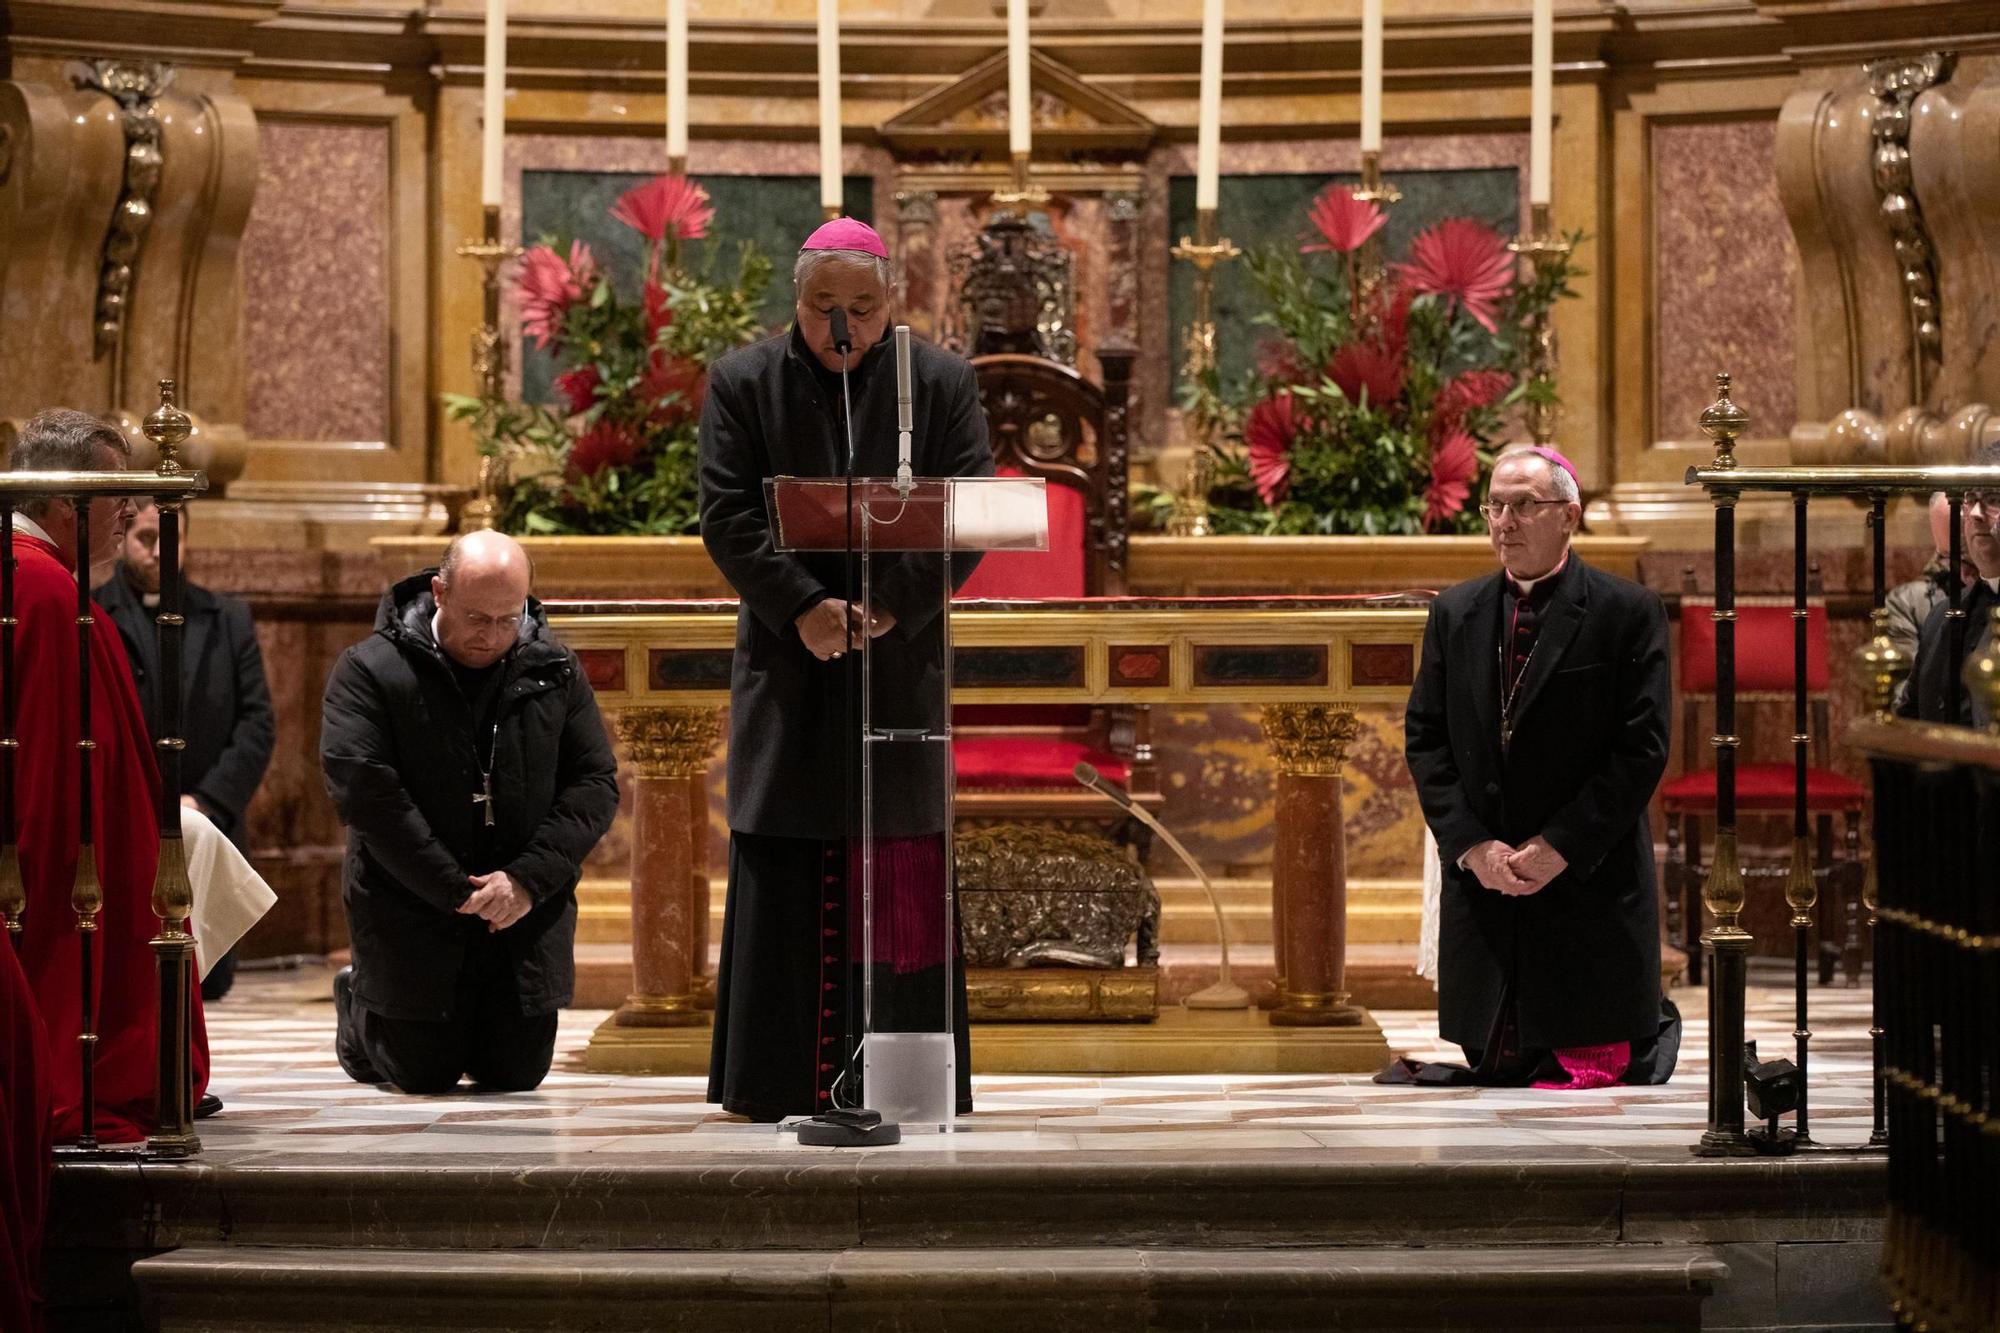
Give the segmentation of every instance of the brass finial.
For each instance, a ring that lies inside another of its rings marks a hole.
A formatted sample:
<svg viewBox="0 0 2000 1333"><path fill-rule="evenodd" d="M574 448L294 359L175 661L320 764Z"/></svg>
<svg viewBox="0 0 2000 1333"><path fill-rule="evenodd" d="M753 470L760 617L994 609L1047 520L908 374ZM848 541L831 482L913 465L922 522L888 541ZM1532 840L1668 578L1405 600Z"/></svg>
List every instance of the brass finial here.
<svg viewBox="0 0 2000 1333"><path fill-rule="evenodd" d="M159 451L158 472L164 476L179 475L184 470L177 456L178 449L192 435L193 423L188 414L177 405L177 385L173 379L160 379L158 383L159 405L143 422L143 432Z"/></svg>
<svg viewBox="0 0 2000 1333"><path fill-rule="evenodd" d="M1888 721L1893 715L1893 709L1900 684L1910 673L1914 661L1896 645L1887 632L1888 611L1879 607L1870 614L1874 634L1856 650L1855 660L1862 673L1863 684L1868 693L1877 720Z"/></svg>
<svg viewBox="0 0 2000 1333"><path fill-rule="evenodd" d="M94 931L97 927L97 918L103 906L102 884L98 872L94 844L86 843L80 847L72 888L71 905L77 917L77 928L81 931Z"/></svg>
<svg viewBox="0 0 2000 1333"><path fill-rule="evenodd" d="M1982 653L1968 659L1961 675L1970 697L1984 702L1988 714L1986 729L1989 734L2000 735L2000 608L1996 606Z"/></svg>
<svg viewBox="0 0 2000 1333"><path fill-rule="evenodd" d="M26 904L25 885L20 871L18 853L14 843L0 844L0 919L4 919L6 932L17 937L23 929L22 917Z"/></svg>
<svg viewBox="0 0 2000 1333"><path fill-rule="evenodd" d="M1716 401L1703 411L1699 420L1700 429L1716 443L1716 455L1711 466L1716 470L1729 470L1737 467L1732 450L1736 441L1750 425L1748 413L1730 399L1731 379L1730 372L1718 372L1715 377L1717 393Z"/></svg>

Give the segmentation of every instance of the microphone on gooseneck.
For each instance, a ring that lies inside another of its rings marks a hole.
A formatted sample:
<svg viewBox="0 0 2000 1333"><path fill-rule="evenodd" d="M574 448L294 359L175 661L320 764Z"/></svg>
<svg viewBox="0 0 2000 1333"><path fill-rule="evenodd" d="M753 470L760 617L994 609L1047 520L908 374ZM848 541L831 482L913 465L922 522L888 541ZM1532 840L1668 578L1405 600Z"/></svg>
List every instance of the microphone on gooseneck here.
<svg viewBox="0 0 2000 1333"><path fill-rule="evenodd" d="M847 456L846 476L852 481L856 465L855 443L851 419L851 395L848 378L849 372L848 361L852 351L852 337L847 313L844 308L837 306L828 313L829 326L834 350L841 355L842 423L846 434Z"/></svg>
<svg viewBox="0 0 2000 1333"><path fill-rule="evenodd" d="M911 465L913 418L910 329L907 325L897 325L894 330L898 417L898 462L895 485L899 493L907 497L914 485Z"/></svg>

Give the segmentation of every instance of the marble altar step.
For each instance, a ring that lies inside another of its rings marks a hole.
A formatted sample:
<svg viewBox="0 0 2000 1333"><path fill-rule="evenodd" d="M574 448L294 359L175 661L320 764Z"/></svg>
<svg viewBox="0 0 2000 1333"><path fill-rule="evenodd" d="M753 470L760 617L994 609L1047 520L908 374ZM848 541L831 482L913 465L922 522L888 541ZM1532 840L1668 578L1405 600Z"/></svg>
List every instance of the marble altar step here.
<svg viewBox="0 0 2000 1333"><path fill-rule="evenodd" d="M1416 943L1349 943L1347 979L1354 1003L1369 1009L1420 1009L1436 1007L1436 988L1415 973ZM579 941L576 947L576 1008L616 1009L632 990L631 955L625 944ZM1164 943L1161 948L1159 983L1163 1009L1217 980L1219 952L1212 943ZM1255 994L1270 987L1275 971L1269 944L1232 947L1232 970L1235 980ZM714 975L715 952L712 948L708 975Z"/></svg>
<svg viewBox="0 0 2000 1333"><path fill-rule="evenodd" d="M165 1333L253 1333L324 1329L633 1330L782 1333L791 1330L1021 1330L1121 1333L1125 1330L1542 1330L1567 1325L1610 1333L1690 1333L1701 1328L1701 1303L1729 1269L1705 1250L1679 1244L1591 1247L1312 1248L1224 1251L1202 1248L855 1249L808 1253L589 1252L577 1254L224 1247L187 1248L139 1262L132 1272Z"/></svg>

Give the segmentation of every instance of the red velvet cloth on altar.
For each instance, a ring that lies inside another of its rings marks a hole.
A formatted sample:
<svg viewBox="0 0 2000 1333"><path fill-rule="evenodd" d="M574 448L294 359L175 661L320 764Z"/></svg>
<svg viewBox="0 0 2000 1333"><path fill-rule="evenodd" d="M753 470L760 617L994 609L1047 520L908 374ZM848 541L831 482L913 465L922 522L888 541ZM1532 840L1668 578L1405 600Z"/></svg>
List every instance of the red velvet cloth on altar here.
<svg viewBox="0 0 2000 1333"><path fill-rule="evenodd" d="M26 976L9 942L0 937L0 1330L39 1330L38 1299L41 1275L41 1239L51 1167L50 1059L44 1027Z"/></svg>
<svg viewBox="0 0 2000 1333"><path fill-rule="evenodd" d="M1794 808L1795 767L1790 763L1758 763L1737 766L1737 802L1739 810L1787 812ZM1807 768L1806 801L1809 810L1846 810L1860 807L1868 799L1864 785L1832 771L1811 767ZM1661 787L1662 808L1672 813L1713 810L1716 801L1717 779L1714 770L1704 770L1675 778Z"/></svg>
<svg viewBox="0 0 2000 1333"><path fill-rule="evenodd" d="M80 939L70 902L80 840L78 804L80 719L76 583L54 546L17 534L16 635L19 859L28 898L19 958L46 1025L52 1056L50 1079L57 1142L74 1141L81 1128L81 1073L77 1053L82 1023ZM103 1143L138 1142L151 1130L156 1110L157 979L150 940L159 928L150 904L158 853L157 772L123 640L110 616L97 608L90 638L94 846L104 902L93 939L96 1133ZM200 996L191 995L196 1098L207 1087L208 1053Z"/></svg>
<svg viewBox="0 0 2000 1333"><path fill-rule="evenodd" d="M953 740L958 787L967 790L996 790L1075 786L1074 769L1078 762L1092 763L1113 785L1124 786L1130 778L1128 762L1113 754L1050 734L1000 735L960 735Z"/></svg>

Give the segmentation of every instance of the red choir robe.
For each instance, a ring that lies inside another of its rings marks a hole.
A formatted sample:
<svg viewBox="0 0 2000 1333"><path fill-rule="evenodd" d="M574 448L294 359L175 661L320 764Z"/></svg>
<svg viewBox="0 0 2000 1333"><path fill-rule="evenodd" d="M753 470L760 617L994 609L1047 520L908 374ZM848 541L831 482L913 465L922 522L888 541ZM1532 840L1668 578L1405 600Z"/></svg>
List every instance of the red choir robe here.
<svg viewBox="0 0 2000 1333"><path fill-rule="evenodd" d="M36 1295L41 1283L41 1236L51 1165L49 1058L44 1027L24 973L10 943L0 937L0 1329L33 1331L41 1328Z"/></svg>
<svg viewBox="0 0 2000 1333"><path fill-rule="evenodd" d="M17 736L16 827L27 898L20 958L47 1028L56 1141L75 1141L81 1130L81 954L71 895L78 855L78 646L75 579L55 546L17 531L16 618ZM95 608L91 640L94 840L103 904L95 937L95 1131L101 1143L138 1142L151 1130L156 1112L157 979L151 939L160 927L150 905L158 852L156 793L160 782L121 633L109 615ZM193 1062L197 1100L207 1086L208 1052L200 996L193 994Z"/></svg>

